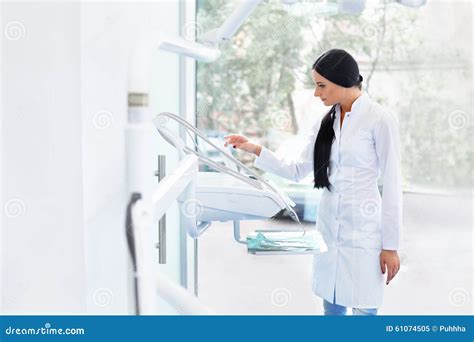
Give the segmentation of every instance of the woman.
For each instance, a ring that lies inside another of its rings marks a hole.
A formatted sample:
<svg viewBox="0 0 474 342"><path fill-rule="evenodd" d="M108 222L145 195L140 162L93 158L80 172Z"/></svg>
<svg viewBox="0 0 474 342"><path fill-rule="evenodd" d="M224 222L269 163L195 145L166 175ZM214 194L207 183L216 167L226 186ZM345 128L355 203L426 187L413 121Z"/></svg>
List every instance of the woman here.
<svg viewBox="0 0 474 342"><path fill-rule="evenodd" d="M312 66L312 75L315 85L314 96L320 98L326 106L331 106L329 112L315 125L307 139L301 157L295 161L284 160L266 148L251 142L243 135L228 135L224 145L230 144L236 148L256 154L255 166L263 170L297 182L313 171L315 188L324 188L318 210L316 228L323 236L328 246L328 252L314 257L313 270L313 292L322 298L325 315L344 315L348 306L357 315L376 315L382 303L384 274L387 273L386 285L390 283L399 270L400 263L397 251L399 247L402 211L402 201L398 123L396 117L369 98L367 94L361 91L362 80L357 63L351 55L344 50L333 49L320 56ZM379 193L377 183L379 176L383 176L383 195Z"/></svg>

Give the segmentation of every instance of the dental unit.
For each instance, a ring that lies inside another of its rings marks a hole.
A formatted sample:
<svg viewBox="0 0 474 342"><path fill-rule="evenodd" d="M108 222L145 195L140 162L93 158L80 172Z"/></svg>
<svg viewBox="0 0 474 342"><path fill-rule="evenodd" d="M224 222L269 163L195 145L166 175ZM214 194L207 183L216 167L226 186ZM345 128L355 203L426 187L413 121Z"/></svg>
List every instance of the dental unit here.
<svg viewBox="0 0 474 342"><path fill-rule="evenodd" d="M177 200L184 206L190 201L194 201L200 208L196 211L196 219L199 223L188 226L187 231L191 237L196 238L215 221L234 221L234 237L236 241L247 245L248 251L254 254L268 252L312 253L325 251L326 247L318 232L312 230L307 234L305 230L293 208L296 204L274 184L264 179L229 153L209 140L202 132L177 115L171 113L163 112L153 117L153 122L160 135L169 143L177 149L181 159L188 155L195 155L200 162L209 166L219 172L198 172L195 188L195 198L189 198L182 196ZM285 209L291 218L302 228L304 232L292 231L256 231L257 235L251 234L245 239L240 239L239 220L259 220L271 218ZM197 139L201 139L221 154L227 161L228 166L215 162L203 154L196 143ZM180 137L168 128L167 124L170 119L185 127L186 133L194 143L194 148L188 147ZM194 227L206 227L201 229Z"/></svg>

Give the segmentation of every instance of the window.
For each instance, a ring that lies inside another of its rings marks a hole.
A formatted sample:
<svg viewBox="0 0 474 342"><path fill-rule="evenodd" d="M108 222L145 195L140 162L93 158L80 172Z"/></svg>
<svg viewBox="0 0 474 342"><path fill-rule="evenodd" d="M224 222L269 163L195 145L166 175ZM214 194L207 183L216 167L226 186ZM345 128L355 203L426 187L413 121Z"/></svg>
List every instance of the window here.
<svg viewBox="0 0 474 342"><path fill-rule="evenodd" d="M471 41L470 22L471 5L467 2L430 2L424 7L413 9L396 4L370 1L361 16L335 14L330 6L321 2L307 2L285 7L278 1L270 1L259 6L230 42L221 45L221 57L211 64L199 63L197 74L198 126L216 137L235 132L243 134L273 150L294 155L295 136L311 126L311 122L327 111L318 100L312 97L313 85L310 76L310 68L316 57L326 50L336 47L347 49L358 60L364 80L364 90L377 101L397 114L400 122L402 149L404 190L421 189L429 191L455 191L469 188L471 180L470 172L471 136L469 128L472 90L470 57ZM198 2L198 21L202 32L218 26L237 5L238 1L209 0ZM238 157L249 165L254 160L250 154L242 153Z"/></svg>

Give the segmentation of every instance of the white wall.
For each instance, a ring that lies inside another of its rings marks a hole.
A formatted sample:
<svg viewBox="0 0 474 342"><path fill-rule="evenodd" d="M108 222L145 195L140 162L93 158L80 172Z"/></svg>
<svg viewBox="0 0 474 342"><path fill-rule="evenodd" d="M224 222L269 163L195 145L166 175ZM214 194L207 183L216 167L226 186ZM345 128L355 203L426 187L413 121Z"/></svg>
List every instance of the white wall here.
<svg viewBox="0 0 474 342"><path fill-rule="evenodd" d="M2 143L3 175L2 179L4 211L2 217L3 228L2 255L2 299L4 312L12 314L21 313L82 313L85 308L83 216L81 122L80 81L80 8L78 4L50 4L2 3L2 22L6 32L2 38L2 112L3 116Z"/></svg>
<svg viewBox="0 0 474 342"><path fill-rule="evenodd" d="M2 118L3 122L2 137L2 193L5 209L2 218L2 298L4 312L11 314L61 314L86 313L125 314L131 312L129 293L129 265L124 228L126 202L125 131L127 116L127 78L129 49L142 30L155 33L161 30L178 34L179 3L174 1L140 3L107 2L103 3L2 3L2 28L14 21L24 35L15 41L5 34L2 41ZM153 112L164 110L177 112L179 108L179 57L156 52L153 53L151 108ZM168 213L168 230L175 229L168 233L168 265L158 266L180 282L180 258L179 211L175 205ZM169 173L177 161L172 150L156 136L152 159L159 153L167 153ZM156 183L151 170L149 181ZM16 215L15 208L20 208L20 216Z"/></svg>

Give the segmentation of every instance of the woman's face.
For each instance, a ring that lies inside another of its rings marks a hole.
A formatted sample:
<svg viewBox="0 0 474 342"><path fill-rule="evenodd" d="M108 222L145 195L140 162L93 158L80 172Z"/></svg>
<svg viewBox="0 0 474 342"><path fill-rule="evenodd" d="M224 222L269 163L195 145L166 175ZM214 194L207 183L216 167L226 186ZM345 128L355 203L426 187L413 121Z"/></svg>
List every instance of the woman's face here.
<svg viewBox="0 0 474 342"><path fill-rule="evenodd" d="M315 85L315 89L314 94L315 97L319 97L323 102L325 106L332 106L336 104L341 102L341 100L344 96L346 88L340 86L328 80L322 76L313 69L312 72L312 77L314 81Z"/></svg>

